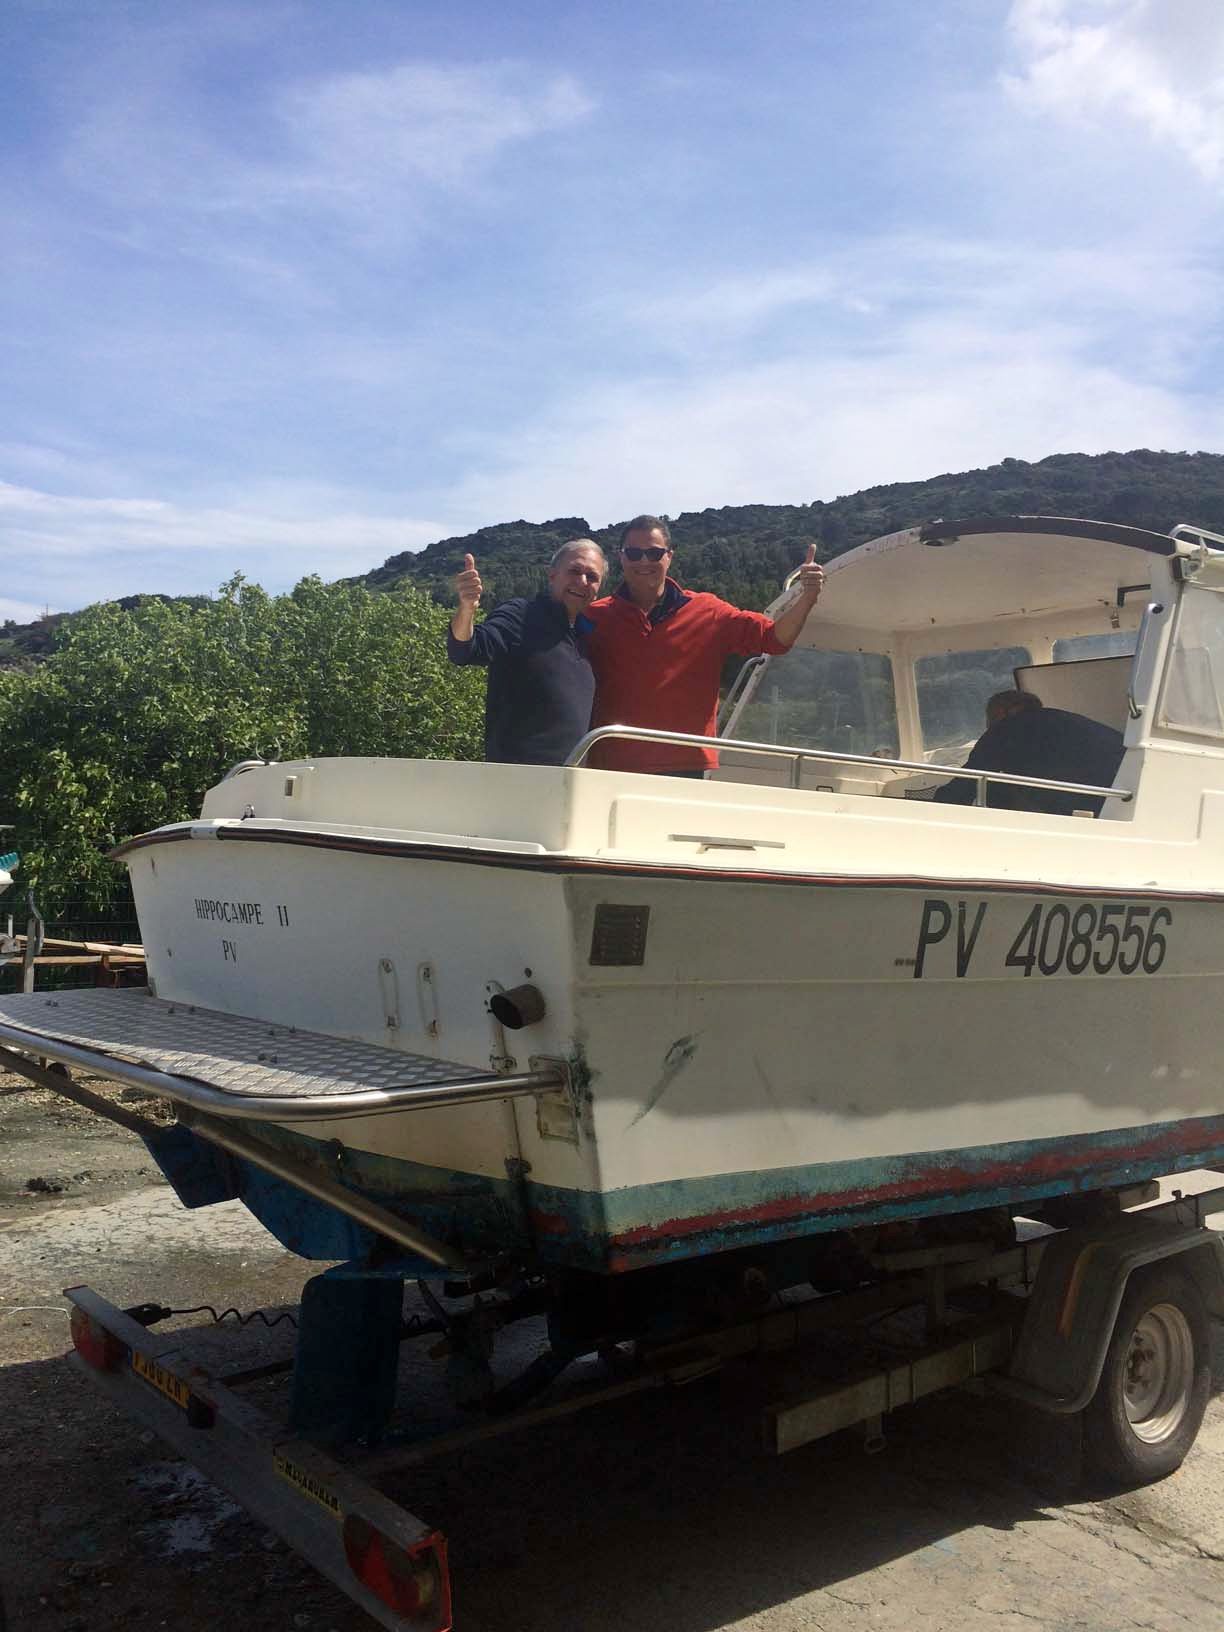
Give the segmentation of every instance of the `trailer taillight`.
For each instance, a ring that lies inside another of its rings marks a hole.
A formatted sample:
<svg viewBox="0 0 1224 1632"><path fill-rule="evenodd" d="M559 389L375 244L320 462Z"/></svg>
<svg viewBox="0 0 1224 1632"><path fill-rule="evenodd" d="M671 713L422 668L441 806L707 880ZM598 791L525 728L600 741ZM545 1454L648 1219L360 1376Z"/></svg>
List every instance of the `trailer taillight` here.
<svg viewBox="0 0 1224 1632"><path fill-rule="evenodd" d="M75 1349L88 1364L98 1370L109 1371L117 1369L123 1362L126 1355L125 1345L103 1326L78 1307L73 1307L70 1318L70 1332Z"/></svg>
<svg viewBox="0 0 1224 1632"><path fill-rule="evenodd" d="M449 1581L445 1538L436 1532L408 1550L382 1533L362 1517L351 1513L344 1519L343 1538L347 1562L364 1585L396 1613L436 1632L445 1632L451 1626Z"/></svg>

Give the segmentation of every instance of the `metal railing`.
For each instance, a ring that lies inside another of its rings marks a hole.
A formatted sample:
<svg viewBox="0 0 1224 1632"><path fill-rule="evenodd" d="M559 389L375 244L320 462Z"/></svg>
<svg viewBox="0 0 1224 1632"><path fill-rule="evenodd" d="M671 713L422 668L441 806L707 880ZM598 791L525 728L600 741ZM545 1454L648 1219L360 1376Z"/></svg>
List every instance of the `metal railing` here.
<svg viewBox="0 0 1224 1632"><path fill-rule="evenodd" d="M1165 609L1162 602L1152 601L1147 604L1142 615L1128 677L1127 700L1128 715L1132 719L1139 719L1143 712L1143 705L1137 700L1144 688L1141 665L1150 631L1155 619L1163 614Z"/></svg>
<svg viewBox="0 0 1224 1632"><path fill-rule="evenodd" d="M741 695L747 684L760 668L769 661L767 654L760 654L749 658L743 663L718 711L718 727L720 732L726 722L731 719Z"/></svg>
<svg viewBox="0 0 1224 1632"><path fill-rule="evenodd" d="M1126 803L1134 799L1132 791L1015 774L847 753L839 751L746 741L620 725L607 725L588 732L573 749L564 764L568 768L580 767L593 746L604 740L625 740L661 743L702 748L708 751L732 751L790 760L790 787L801 788L805 762L857 765L908 771L968 780L978 783L974 804L985 805L988 784L995 783L1082 795L1093 798L1114 798Z"/></svg>
<svg viewBox="0 0 1224 1632"><path fill-rule="evenodd" d="M565 1088L567 1078L559 1065L500 1075L474 1071L470 1076L425 1084L362 1089L333 1094L238 1094L208 1083L129 1060L103 1049L86 1046L0 1017L0 1062L8 1061L9 1051L22 1051L96 1073L197 1112L212 1113L231 1120L318 1122L529 1096Z"/></svg>
<svg viewBox="0 0 1224 1632"><path fill-rule="evenodd" d="M236 763L228 769L221 779L222 782L232 779L254 768L261 768L272 762L257 758L248 758Z"/></svg>

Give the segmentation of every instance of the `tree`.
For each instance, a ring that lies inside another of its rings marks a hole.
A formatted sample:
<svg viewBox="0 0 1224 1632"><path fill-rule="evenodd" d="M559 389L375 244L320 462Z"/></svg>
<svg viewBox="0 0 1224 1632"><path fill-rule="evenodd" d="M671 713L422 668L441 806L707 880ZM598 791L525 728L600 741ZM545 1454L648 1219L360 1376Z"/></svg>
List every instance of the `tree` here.
<svg viewBox="0 0 1224 1632"><path fill-rule="evenodd" d="M377 596L361 586L305 579L287 596L274 597L236 577L204 604L145 600L127 610L113 603L92 608L66 625L59 649L33 672L0 671L0 733L7 773L0 781L0 821L14 824L4 843L22 852L22 878L37 890L45 910L53 913L66 896L99 905L112 897L120 880L106 853L119 839L198 812L203 793L237 760L354 754L467 759L480 754L483 674L449 666L445 654L446 612L410 586Z"/></svg>

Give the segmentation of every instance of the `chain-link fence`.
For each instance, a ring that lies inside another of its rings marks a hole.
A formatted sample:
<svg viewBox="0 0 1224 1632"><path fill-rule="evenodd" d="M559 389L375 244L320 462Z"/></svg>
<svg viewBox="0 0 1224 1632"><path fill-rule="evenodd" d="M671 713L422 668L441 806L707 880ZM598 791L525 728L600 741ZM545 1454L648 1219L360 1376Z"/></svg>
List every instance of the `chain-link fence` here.
<svg viewBox="0 0 1224 1632"><path fill-rule="evenodd" d="M66 901L54 915L44 918L44 958L66 959L76 955L71 948L53 944L62 941L77 943L139 944L141 935L131 894L125 889L100 906L96 901ZM0 992L20 990L22 981L22 951L3 952L12 936L24 936L30 926L31 914L28 893L17 882L0 897ZM95 985L99 967L97 962L43 962L36 967L35 980L37 990L58 990Z"/></svg>

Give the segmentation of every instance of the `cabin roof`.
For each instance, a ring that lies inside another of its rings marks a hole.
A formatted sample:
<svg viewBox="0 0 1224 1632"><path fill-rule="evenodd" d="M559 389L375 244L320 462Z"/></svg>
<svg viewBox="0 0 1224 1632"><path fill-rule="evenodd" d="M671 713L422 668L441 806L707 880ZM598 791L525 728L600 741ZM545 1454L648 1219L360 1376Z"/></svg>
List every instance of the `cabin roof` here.
<svg viewBox="0 0 1224 1632"><path fill-rule="evenodd" d="M942 625L972 625L1002 619L1123 603L1122 590L1137 596L1149 583L1148 557L1177 554L1179 542L1167 535L1105 522L1049 517L1011 516L937 521L869 541L826 564L826 589L808 621L805 644L819 640L821 627L844 626L862 630L903 631Z"/></svg>
<svg viewBox="0 0 1224 1632"><path fill-rule="evenodd" d="M954 542L958 538L979 535L1013 536L1020 534L1059 539L1077 539L1118 544L1126 548L1168 556L1176 552L1179 544L1170 535L1114 523L1059 517L1018 515L963 518L947 521L940 519L915 528L924 544L935 545Z"/></svg>

